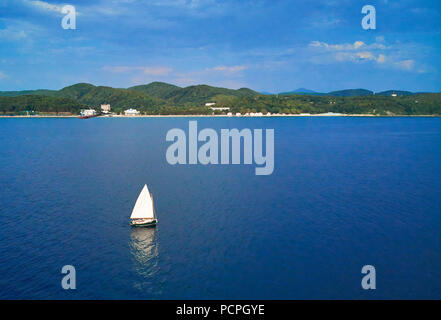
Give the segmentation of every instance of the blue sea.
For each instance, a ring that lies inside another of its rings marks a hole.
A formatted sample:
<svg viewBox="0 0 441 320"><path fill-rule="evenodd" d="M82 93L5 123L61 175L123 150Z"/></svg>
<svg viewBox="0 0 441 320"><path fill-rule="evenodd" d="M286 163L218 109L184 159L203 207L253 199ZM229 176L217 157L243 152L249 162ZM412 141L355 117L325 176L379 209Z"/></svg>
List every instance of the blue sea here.
<svg viewBox="0 0 441 320"><path fill-rule="evenodd" d="M0 119L0 299L435 299L441 299L441 118L422 118L280 117L276 118L98 118L85 120L71 119ZM268 176L255 176L255 165L169 165L166 160L166 150L170 144L165 138L167 131L173 128L188 129L188 120L197 120L199 129L264 128L275 129L274 172ZM129 216L139 193L146 182L153 194L159 223L156 229L134 229L129 226ZM363 290L361 269L364 265L373 265L376 271L376 290ZM76 268L76 290L63 290L61 269L66 264Z"/></svg>

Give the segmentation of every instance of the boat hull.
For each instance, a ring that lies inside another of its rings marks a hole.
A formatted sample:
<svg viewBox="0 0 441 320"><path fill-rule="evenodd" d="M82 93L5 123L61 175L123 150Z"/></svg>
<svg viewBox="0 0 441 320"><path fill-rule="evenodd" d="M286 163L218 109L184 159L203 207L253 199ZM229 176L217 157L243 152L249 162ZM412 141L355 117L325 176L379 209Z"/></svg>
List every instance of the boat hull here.
<svg viewBox="0 0 441 320"><path fill-rule="evenodd" d="M89 116L79 116L79 119L87 119L97 117L100 115L91 115Z"/></svg>
<svg viewBox="0 0 441 320"><path fill-rule="evenodd" d="M144 222L137 222L131 221L130 225L133 227L155 227L158 221L157 220L157 219L152 220L154 221Z"/></svg>

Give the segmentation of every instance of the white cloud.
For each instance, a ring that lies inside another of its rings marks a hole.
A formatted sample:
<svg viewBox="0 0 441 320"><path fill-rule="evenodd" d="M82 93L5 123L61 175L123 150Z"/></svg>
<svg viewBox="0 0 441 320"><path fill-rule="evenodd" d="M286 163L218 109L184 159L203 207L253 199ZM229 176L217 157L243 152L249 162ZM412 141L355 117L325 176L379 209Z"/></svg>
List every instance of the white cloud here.
<svg viewBox="0 0 441 320"><path fill-rule="evenodd" d="M368 51L364 51L360 52L339 52L335 54L335 59L340 62L347 61L361 61L359 62L366 61L375 61L379 63L384 63L386 56L382 54L380 54L377 58L372 52Z"/></svg>
<svg viewBox="0 0 441 320"><path fill-rule="evenodd" d="M12 28L6 28L4 29L0 29L0 39L13 40L21 40L27 37L27 33L23 30L15 30Z"/></svg>
<svg viewBox="0 0 441 320"><path fill-rule="evenodd" d="M4 72L0 70L0 80L3 79L5 79L7 76Z"/></svg>
<svg viewBox="0 0 441 320"><path fill-rule="evenodd" d="M147 75L159 76L163 76L167 75L171 73L173 69L169 67L157 66L153 67L149 66L106 66L102 68L104 71L108 71L114 73L126 73L140 71L144 74Z"/></svg>
<svg viewBox="0 0 441 320"><path fill-rule="evenodd" d="M221 65L211 68L207 68L206 71L210 71L219 72L227 74L236 74L248 68L245 66L240 65L234 66L225 66Z"/></svg>
<svg viewBox="0 0 441 320"><path fill-rule="evenodd" d="M43 34L43 29L39 26L33 24L26 21L13 20L5 19L6 27L0 30L0 39L7 41L18 41L22 43L25 39L27 41L31 41L34 39L38 38L39 35Z"/></svg>
<svg viewBox="0 0 441 320"><path fill-rule="evenodd" d="M377 59L376 61L379 63L385 63L386 61L386 56L384 54L380 54Z"/></svg>
<svg viewBox="0 0 441 320"><path fill-rule="evenodd" d="M367 49L387 49L387 48L384 44L376 42L372 44L368 45L362 41L356 41L353 43L333 44L329 44L325 42L315 41L311 41L313 42L310 42L309 46L315 48L321 48L325 49L329 51L352 51L362 49L366 50Z"/></svg>
<svg viewBox="0 0 441 320"><path fill-rule="evenodd" d="M162 76L167 75L174 69L167 67L141 67L142 72L147 75Z"/></svg>
<svg viewBox="0 0 441 320"><path fill-rule="evenodd" d="M396 62L395 61L395 65L400 69L407 70L412 70L415 64L415 61L411 59L407 59L409 60L404 60Z"/></svg>
<svg viewBox="0 0 441 320"><path fill-rule="evenodd" d="M32 1L26 0L28 3L41 9L47 10L50 11L57 12L61 13L62 11L63 6L56 5L52 4L42 1L36 0Z"/></svg>
<svg viewBox="0 0 441 320"><path fill-rule="evenodd" d="M320 54L311 59L319 64L321 61L330 62L343 62L347 61L356 62L366 62L371 61L388 68L401 69L401 70L412 71L416 69L415 66L416 63L414 59L406 58L405 51L409 56L409 53L405 50L401 44L387 45L383 36L376 37L376 42L369 44L359 40L353 43L331 44L325 42L313 41L309 43L309 48Z"/></svg>
<svg viewBox="0 0 441 320"><path fill-rule="evenodd" d="M355 54L361 59L364 60L376 60L375 56L370 52L359 52Z"/></svg>

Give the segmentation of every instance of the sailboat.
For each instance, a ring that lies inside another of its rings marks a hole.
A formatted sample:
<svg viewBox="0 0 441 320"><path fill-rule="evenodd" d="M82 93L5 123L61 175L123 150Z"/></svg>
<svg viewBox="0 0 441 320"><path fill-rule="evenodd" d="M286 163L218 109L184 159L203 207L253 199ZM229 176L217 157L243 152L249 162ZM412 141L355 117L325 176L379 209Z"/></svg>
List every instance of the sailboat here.
<svg viewBox="0 0 441 320"><path fill-rule="evenodd" d="M134 207L130 218L131 222L130 221L131 226L148 227L155 227L158 221L156 218L153 201L153 197L150 193L146 184L143 188L139 195Z"/></svg>

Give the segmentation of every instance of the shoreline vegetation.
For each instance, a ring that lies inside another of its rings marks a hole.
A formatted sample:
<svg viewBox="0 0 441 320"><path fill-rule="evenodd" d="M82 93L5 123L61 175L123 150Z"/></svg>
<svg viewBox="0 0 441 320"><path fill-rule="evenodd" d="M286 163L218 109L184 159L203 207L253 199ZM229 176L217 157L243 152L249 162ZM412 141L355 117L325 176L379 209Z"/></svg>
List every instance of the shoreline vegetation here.
<svg viewBox="0 0 441 320"><path fill-rule="evenodd" d="M441 116L441 93L414 93L406 91L391 90L378 93L362 89L352 89L320 94L307 92L302 93L263 94L244 87L237 90L202 85L190 86L184 88L161 82L154 82L149 84L132 87L126 89L98 86L86 83L80 83L58 90L0 91L0 118L55 117L76 117L85 109L95 109L99 114L101 105L110 104L113 117L162 117L166 116L183 117L206 116L254 117L293 116ZM136 109L139 115L124 115L124 110Z"/></svg>
<svg viewBox="0 0 441 320"><path fill-rule="evenodd" d="M233 115L217 115L213 114L209 115L202 115L198 114L190 115L191 114L183 115L175 115L172 114L168 115L115 115L97 116L93 118L172 118L177 117L175 118L183 117L181 118L190 117L198 117L231 118L260 118L283 117L376 117L374 118L383 117L441 117L441 115L386 115L364 114L311 114L307 115L301 114L277 114L257 116L243 115L239 116ZM78 115L0 115L0 118L17 118L21 119L44 118L78 118Z"/></svg>

